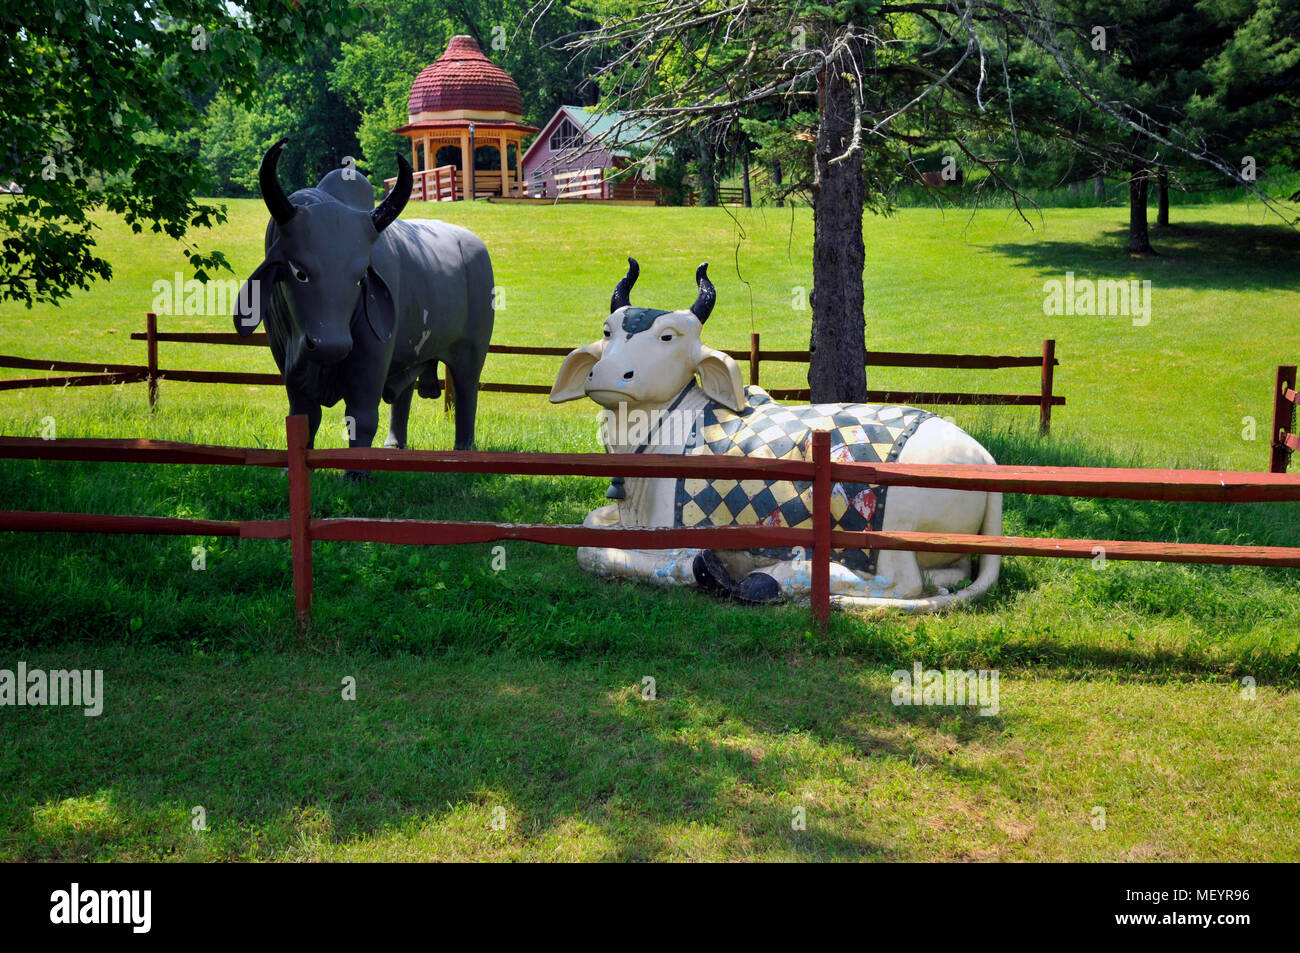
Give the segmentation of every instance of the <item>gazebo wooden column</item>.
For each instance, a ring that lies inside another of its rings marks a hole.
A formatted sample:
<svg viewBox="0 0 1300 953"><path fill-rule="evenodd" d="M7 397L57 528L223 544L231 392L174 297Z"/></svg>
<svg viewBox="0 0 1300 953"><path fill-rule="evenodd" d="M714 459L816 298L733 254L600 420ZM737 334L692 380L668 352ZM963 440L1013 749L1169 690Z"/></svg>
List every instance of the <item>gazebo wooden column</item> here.
<svg viewBox="0 0 1300 953"><path fill-rule="evenodd" d="M505 135L501 134L497 140L497 145L500 161L500 193L502 197L509 197L510 193L509 181L508 148Z"/></svg>
<svg viewBox="0 0 1300 953"><path fill-rule="evenodd" d="M471 171L473 163L473 157L469 149L469 137L468 128L460 133L461 174L460 189L462 200L472 200L474 196L470 192Z"/></svg>

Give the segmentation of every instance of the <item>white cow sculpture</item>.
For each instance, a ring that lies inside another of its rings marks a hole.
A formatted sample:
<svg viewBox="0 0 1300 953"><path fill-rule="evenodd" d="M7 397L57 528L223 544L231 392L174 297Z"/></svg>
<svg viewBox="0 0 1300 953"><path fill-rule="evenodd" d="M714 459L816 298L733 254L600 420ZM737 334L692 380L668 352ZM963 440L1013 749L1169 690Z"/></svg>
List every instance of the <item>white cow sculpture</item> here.
<svg viewBox="0 0 1300 953"><path fill-rule="evenodd" d="M776 403L760 388L744 386L738 365L730 356L703 345L700 335L716 298L704 264L697 271L698 298L689 310L663 311L630 306L629 296L640 270L634 259L615 289L601 339L567 355L549 397L555 404L588 396L604 409L602 435L607 451L620 453L717 454L809 460L812 429L832 431L832 460L929 464L994 464L991 455L969 435L945 420L914 408L853 404L823 404L788 408ZM615 478L606 496L617 501L590 512L583 525L597 527L659 527L753 525L811 527L811 483L745 480ZM579 564L597 574L635 578L666 585L692 584L749 603L809 598L812 562L800 548L732 551L581 548ZM964 588L948 591L971 577L970 555L836 549L829 569L832 603L844 607L930 612L981 597L995 584L1001 567L998 555L981 557L978 576ZM835 528L1001 535L1002 494L924 488L834 484L831 507Z"/></svg>

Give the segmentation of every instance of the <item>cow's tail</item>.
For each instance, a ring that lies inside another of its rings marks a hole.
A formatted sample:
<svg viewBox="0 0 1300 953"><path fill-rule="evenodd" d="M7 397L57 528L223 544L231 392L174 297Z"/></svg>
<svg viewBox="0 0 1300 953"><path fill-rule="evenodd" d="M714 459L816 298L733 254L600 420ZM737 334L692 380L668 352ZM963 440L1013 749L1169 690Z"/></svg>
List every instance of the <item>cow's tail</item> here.
<svg viewBox="0 0 1300 953"><path fill-rule="evenodd" d="M929 597L909 599L897 599L873 597L832 596L832 604L845 608L862 609L877 609L922 614L936 612L976 600L985 595L996 583L1000 575L1001 555L987 554L980 557L978 574L970 585L955 592L943 593ZM1002 493L988 493L985 512L980 535L991 536L1002 536Z"/></svg>

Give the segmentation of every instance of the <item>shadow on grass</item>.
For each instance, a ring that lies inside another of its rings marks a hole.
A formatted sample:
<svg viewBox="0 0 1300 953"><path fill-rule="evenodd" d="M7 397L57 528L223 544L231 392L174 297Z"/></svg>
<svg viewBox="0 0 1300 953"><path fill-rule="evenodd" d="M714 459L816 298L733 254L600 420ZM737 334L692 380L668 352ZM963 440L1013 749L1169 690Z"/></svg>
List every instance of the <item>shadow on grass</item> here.
<svg viewBox="0 0 1300 953"><path fill-rule="evenodd" d="M13 744L0 759L3 814L0 853L24 859L261 858L325 851L354 840L394 835L419 843L432 825L453 828L424 850L443 856L509 856L508 837L490 829L491 811L502 805L519 821L522 837L536 844L575 820L601 833L603 859L638 860L676 856L752 853L831 859L918 859L886 836L897 820L842 816L852 804L820 805L815 789L827 779L826 753L848 748L858 765L887 763L887 773L938 772L947 787L981 781L982 773L961 762L963 745L990 743L1008 726L1002 719L936 709L897 709L890 704L887 681L864 685L857 667L835 660L730 664L716 659L586 666L504 659L451 663L419 659L310 661L287 672L265 660L241 668L144 652L145 671L133 670L129 652L107 661L106 683L126 682L95 723L25 710L2 726L9 741L40 739L39 766ZM211 829L199 838L189 833L190 806L203 804ZM357 702L340 702L337 685L344 670L358 677ZM640 679L647 666L657 673L658 699L642 700ZM807 831L792 831L792 808L807 807ZM941 733L948 743L937 751L930 742ZM700 846L682 846L695 832Z"/></svg>
<svg viewBox="0 0 1300 953"><path fill-rule="evenodd" d="M1055 241L1045 238L987 246L989 250L1048 277L1060 277L1071 270L1079 277L1114 277L1130 272L1164 286L1203 289L1256 290L1300 288L1300 231L1282 224L1230 224L1191 220L1151 231L1151 241L1158 254L1155 258L1134 259L1128 255L1128 228L1107 230L1102 241L1077 242Z"/></svg>

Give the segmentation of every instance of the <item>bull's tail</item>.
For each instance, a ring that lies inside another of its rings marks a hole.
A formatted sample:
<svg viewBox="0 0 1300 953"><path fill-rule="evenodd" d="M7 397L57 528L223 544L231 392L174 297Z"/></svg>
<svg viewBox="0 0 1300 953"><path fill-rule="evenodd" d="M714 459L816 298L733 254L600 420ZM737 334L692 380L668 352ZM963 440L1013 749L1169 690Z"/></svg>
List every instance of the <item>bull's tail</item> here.
<svg viewBox="0 0 1300 953"><path fill-rule="evenodd" d="M876 597L832 596L832 604L845 608L862 609L886 609L896 612L906 612L922 614L940 611L979 599L995 585L1000 574L1001 556L996 554L987 554L980 557L978 574L970 585L955 592L914 599L896 599ZM985 513L981 528L981 535L997 536L1002 534L1002 493L988 493Z"/></svg>

